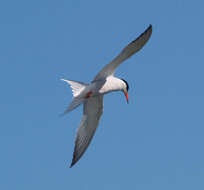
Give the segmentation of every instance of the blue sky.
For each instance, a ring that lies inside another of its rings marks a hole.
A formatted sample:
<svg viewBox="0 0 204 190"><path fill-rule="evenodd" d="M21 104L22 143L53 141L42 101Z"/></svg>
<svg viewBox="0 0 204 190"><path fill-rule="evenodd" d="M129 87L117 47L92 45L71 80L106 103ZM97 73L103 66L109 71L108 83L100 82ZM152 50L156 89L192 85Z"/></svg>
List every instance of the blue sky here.
<svg viewBox="0 0 204 190"><path fill-rule="evenodd" d="M138 189L142 190L153 189L159 190L186 189L204 190L204 154L203 150L204 138L204 95L203 54L204 48L203 1L178 0L166 1L159 0L151 1L141 0L137 1L129 0L124 1L64 0L53 1L43 0L28 1L24 0L5 0L0 2L0 83L1 89L0 110L1 114L0 127L0 189L6 190L15 189L27 190L42 189L66 189L85 190L96 189L101 190ZM142 50L118 68L116 75L127 80L130 86L129 95L130 105L126 103L125 98L121 92L109 94L105 97L104 114L91 144L87 151L81 159L73 168L69 168L73 153L75 133L82 115L82 107L78 108L64 117L59 117L73 97L70 88L59 79L64 78L86 82L90 82L98 71L118 54L123 47L133 40L147 28L149 24L153 24L153 33L151 39Z"/></svg>

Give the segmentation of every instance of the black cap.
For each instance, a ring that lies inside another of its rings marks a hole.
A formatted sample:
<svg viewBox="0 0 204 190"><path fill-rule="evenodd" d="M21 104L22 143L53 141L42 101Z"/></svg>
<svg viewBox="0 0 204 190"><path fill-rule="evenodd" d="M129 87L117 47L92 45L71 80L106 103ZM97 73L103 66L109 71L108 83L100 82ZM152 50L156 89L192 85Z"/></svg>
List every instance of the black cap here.
<svg viewBox="0 0 204 190"><path fill-rule="evenodd" d="M129 90L129 85L127 81L123 79L120 79L125 82L127 91Z"/></svg>

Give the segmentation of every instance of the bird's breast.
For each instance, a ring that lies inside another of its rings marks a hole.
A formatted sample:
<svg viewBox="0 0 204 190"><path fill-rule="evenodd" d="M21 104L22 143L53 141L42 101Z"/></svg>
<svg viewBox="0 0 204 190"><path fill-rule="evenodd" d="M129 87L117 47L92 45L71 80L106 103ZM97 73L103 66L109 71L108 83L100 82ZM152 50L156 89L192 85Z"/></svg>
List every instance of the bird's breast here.
<svg viewBox="0 0 204 190"><path fill-rule="evenodd" d="M108 77L106 80L106 81L100 89L99 88L99 93L102 94L109 93L109 92L122 90L122 86L120 80L120 79L113 77Z"/></svg>

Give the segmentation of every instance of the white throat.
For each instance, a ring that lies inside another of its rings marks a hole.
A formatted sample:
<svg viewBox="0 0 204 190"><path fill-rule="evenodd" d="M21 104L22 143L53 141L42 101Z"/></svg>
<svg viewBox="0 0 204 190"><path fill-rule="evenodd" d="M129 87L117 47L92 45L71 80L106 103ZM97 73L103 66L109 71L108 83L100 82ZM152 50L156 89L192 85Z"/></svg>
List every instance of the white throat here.
<svg viewBox="0 0 204 190"><path fill-rule="evenodd" d="M122 90L126 88L126 85L123 80L120 79L113 76L109 76L106 80L105 84L103 86L99 91L99 93L105 94L106 93L113 91L118 91Z"/></svg>

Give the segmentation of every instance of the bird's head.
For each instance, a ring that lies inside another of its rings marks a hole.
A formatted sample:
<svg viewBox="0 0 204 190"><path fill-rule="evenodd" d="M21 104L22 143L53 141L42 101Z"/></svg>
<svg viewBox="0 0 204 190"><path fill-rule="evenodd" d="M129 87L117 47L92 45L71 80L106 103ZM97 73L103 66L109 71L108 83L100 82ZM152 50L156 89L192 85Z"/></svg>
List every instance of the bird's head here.
<svg viewBox="0 0 204 190"><path fill-rule="evenodd" d="M126 98L127 102L128 103L129 103L128 94L129 86L127 81L123 79L121 79L124 83L124 88L122 90Z"/></svg>

